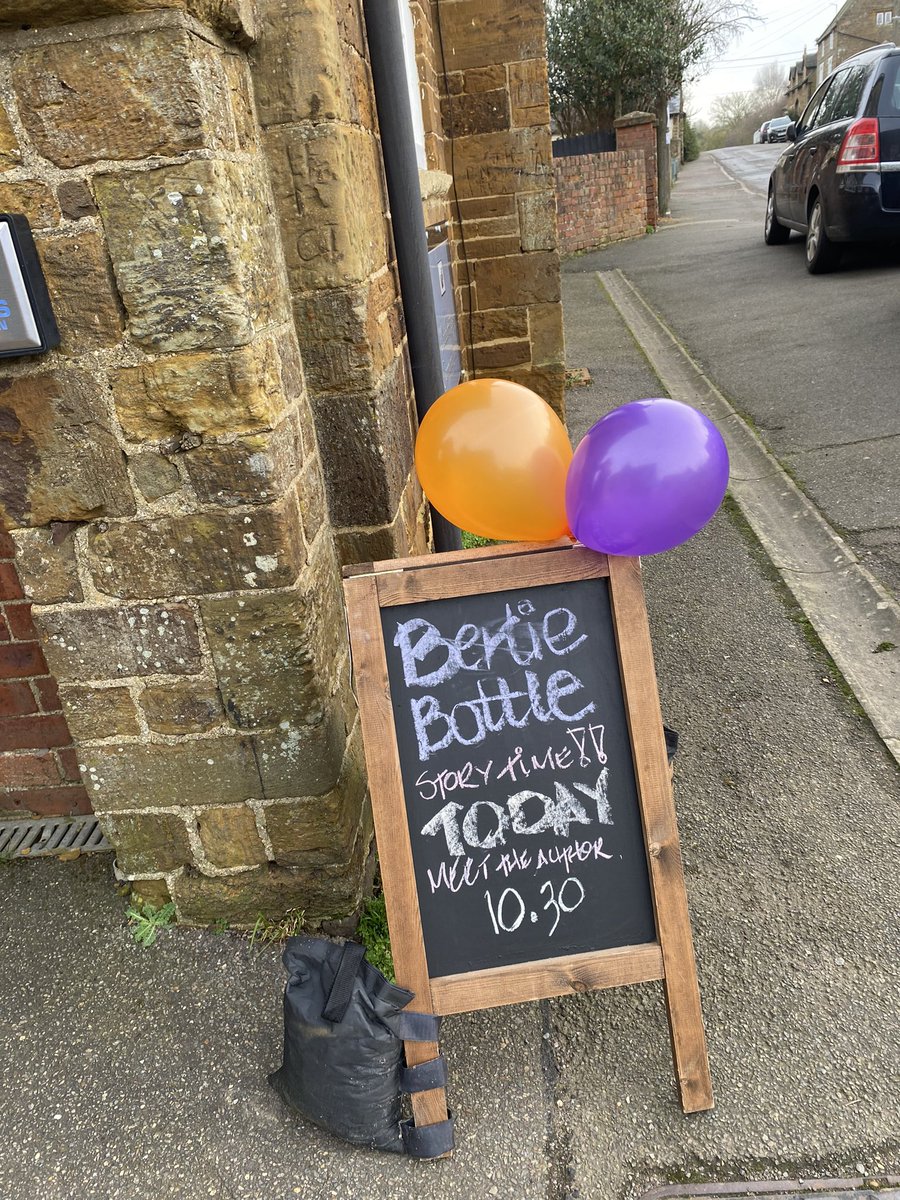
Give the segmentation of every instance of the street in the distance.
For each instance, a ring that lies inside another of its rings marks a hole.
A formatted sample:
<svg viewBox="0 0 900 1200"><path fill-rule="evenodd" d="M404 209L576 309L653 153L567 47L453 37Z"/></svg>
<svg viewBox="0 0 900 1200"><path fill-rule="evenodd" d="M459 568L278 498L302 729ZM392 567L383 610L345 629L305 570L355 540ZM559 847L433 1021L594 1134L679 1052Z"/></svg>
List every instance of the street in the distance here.
<svg viewBox="0 0 900 1200"><path fill-rule="evenodd" d="M673 196L672 216L655 237L609 250L601 257L604 271L619 266L740 413L751 420L771 450L876 577L896 593L900 585L900 405L897 400L900 350L896 332L900 255L883 248L847 248L843 265L831 277L807 277L801 238L796 234L785 247L766 247L762 239L764 209L763 164L776 160L780 146L737 147L706 156L685 170Z"/></svg>

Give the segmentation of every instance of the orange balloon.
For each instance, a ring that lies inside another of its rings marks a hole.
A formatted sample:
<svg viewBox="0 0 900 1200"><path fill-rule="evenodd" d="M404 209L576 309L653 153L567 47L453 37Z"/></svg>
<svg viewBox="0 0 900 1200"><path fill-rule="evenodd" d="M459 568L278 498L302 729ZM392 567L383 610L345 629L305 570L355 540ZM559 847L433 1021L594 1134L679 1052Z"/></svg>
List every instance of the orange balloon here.
<svg viewBox="0 0 900 1200"><path fill-rule="evenodd" d="M430 502L445 518L462 529L481 536L501 540L551 541L569 533L565 507L565 481L573 453L564 425L544 400L524 386L498 379L476 379L455 386L436 400L421 423L415 447L416 468L423 489Z"/></svg>

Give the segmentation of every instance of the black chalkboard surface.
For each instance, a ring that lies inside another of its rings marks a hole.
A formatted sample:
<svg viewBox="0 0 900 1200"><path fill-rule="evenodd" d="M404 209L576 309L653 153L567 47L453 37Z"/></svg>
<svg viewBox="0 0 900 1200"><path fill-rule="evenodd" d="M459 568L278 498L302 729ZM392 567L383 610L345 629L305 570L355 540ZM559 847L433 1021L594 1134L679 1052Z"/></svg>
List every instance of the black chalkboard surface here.
<svg viewBox="0 0 900 1200"><path fill-rule="evenodd" d="M431 977L654 941L656 936L649 878L606 579L590 579L391 607L382 611L383 635L426 955Z"/></svg>

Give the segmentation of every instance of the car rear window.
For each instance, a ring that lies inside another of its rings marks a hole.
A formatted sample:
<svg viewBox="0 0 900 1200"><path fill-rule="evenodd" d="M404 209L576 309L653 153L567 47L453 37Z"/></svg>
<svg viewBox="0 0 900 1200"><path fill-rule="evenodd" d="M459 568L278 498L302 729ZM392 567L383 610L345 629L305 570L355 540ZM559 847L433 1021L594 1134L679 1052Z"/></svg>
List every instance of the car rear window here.
<svg viewBox="0 0 900 1200"><path fill-rule="evenodd" d="M856 116L862 94L871 68L867 65L858 65L843 71L837 75L817 117L816 125L820 126L843 120L850 120Z"/></svg>
<svg viewBox="0 0 900 1200"><path fill-rule="evenodd" d="M885 59L883 63L883 77L880 81L880 92L877 113L878 117L895 118L900 117L900 61L900 56L892 56Z"/></svg>

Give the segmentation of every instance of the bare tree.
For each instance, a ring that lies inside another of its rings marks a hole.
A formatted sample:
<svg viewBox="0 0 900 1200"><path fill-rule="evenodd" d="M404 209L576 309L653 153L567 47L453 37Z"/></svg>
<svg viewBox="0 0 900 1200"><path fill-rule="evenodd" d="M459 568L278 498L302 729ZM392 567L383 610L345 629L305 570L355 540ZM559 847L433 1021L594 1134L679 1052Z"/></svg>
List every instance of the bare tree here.
<svg viewBox="0 0 900 1200"><path fill-rule="evenodd" d="M753 93L760 103L774 111L784 107L784 102L787 85L787 77L783 68L776 61L758 70L754 78Z"/></svg>

